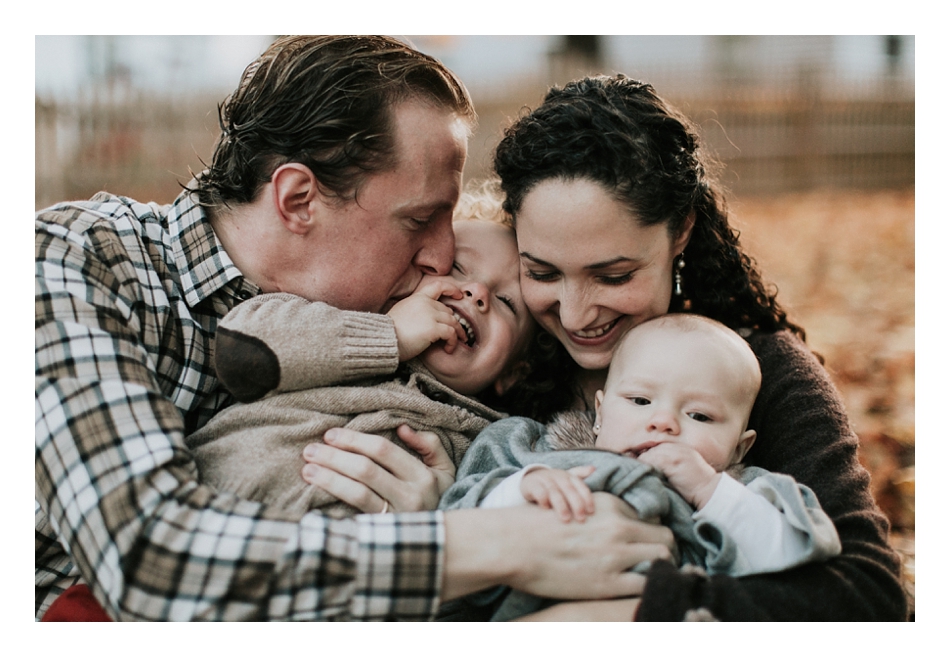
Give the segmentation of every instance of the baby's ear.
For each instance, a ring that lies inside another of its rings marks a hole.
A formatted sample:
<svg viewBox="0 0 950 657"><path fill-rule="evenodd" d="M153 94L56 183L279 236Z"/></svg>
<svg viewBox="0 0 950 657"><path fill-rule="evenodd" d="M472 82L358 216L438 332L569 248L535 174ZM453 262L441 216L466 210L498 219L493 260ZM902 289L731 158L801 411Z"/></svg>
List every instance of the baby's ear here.
<svg viewBox="0 0 950 657"><path fill-rule="evenodd" d="M596 437L599 433L600 427L602 423L601 418L601 409L604 397L604 393L603 390L597 390L595 394L595 408L594 433Z"/></svg>
<svg viewBox="0 0 950 657"><path fill-rule="evenodd" d="M494 383L494 390L497 395L502 396L513 386L526 378L530 372L531 368L527 361L521 360L508 366L496 379Z"/></svg>
<svg viewBox="0 0 950 657"><path fill-rule="evenodd" d="M742 435L735 449L733 457L732 464L740 463L754 443L756 436L756 432L753 430L747 430Z"/></svg>

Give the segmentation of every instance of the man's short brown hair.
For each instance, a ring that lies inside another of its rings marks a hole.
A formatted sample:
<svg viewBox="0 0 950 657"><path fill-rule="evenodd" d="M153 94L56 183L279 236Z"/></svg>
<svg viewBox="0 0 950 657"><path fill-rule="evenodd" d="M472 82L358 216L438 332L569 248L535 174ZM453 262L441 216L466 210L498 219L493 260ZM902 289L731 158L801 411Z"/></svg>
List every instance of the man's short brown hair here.
<svg viewBox="0 0 950 657"><path fill-rule="evenodd" d="M327 195L350 200L367 174L394 166L393 106L403 100L422 100L448 109L474 125L476 115L467 91L459 79L438 61L393 38L381 36L294 36L279 38L245 70L238 88L219 105L219 121L222 131L209 168L199 179L199 194L203 205L214 205L252 202L278 166L292 161L310 167Z"/></svg>

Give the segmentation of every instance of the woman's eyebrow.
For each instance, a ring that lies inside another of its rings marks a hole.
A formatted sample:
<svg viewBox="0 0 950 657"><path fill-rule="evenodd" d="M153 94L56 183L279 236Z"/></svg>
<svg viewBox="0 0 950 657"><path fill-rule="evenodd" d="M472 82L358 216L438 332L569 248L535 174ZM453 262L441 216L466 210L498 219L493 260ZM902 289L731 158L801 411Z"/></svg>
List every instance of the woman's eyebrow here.
<svg viewBox="0 0 950 657"><path fill-rule="evenodd" d="M598 270L607 268L619 264L637 264L639 261L635 259L623 256L618 256L614 258L584 266L585 270ZM524 251L519 254L522 258L527 259L539 265L556 268L554 265L534 256L528 252Z"/></svg>
<svg viewBox="0 0 950 657"><path fill-rule="evenodd" d="M623 256L618 256L614 258L585 266L584 269L591 270L597 270L607 268L619 264L636 264L639 260Z"/></svg>

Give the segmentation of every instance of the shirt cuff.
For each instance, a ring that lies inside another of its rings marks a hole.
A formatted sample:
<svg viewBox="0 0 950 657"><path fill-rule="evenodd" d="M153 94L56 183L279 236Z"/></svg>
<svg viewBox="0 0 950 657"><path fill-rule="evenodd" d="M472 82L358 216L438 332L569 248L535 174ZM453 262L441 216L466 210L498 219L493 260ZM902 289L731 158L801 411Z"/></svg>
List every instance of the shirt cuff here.
<svg viewBox="0 0 950 657"><path fill-rule="evenodd" d="M546 469L550 466L536 463L527 466L504 479L485 496L479 504L479 508L505 508L528 504L520 490L521 481L528 472L542 468Z"/></svg>
<svg viewBox="0 0 950 657"><path fill-rule="evenodd" d="M352 620L410 620L425 621L433 619L439 605L444 564L445 540L444 514L440 511L407 513L360 515L355 517L358 524L355 585L351 605Z"/></svg>

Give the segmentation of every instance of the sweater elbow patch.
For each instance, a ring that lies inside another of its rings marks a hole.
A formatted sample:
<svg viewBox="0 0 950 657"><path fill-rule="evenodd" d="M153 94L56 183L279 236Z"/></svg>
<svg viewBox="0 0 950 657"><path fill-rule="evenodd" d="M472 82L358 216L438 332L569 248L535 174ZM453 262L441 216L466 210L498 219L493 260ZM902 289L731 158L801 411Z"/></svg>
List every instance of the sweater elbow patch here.
<svg viewBox="0 0 950 657"><path fill-rule="evenodd" d="M254 337L219 326L215 340L215 367L219 381L241 402L249 402L260 398L278 387L280 380L280 364L277 356L266 343Z"/></svg>

